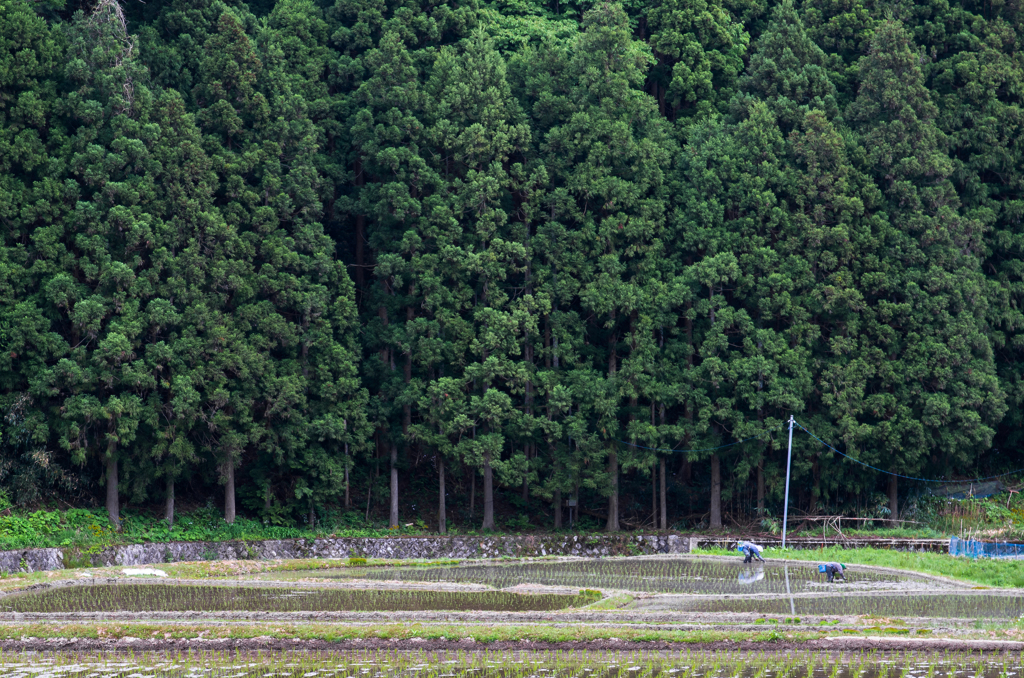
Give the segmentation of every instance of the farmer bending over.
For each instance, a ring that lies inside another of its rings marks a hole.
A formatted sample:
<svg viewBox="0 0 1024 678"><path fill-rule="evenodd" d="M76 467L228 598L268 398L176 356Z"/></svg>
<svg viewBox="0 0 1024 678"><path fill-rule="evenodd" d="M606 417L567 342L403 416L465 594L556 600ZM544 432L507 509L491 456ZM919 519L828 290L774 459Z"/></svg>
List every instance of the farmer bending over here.
<svg viewBox="0 0 1024 678"><path fill-rule="evenodd" d="M827 575L827 581L831 584L836 576L840 577L844 581L846 581L844 573L846 568L844 564L832 562L825 564L825 572Z"/></svg>
<svg viewBox="0 0 1024 678"><path fill-rule="evenodd" d="M761 554L762 552L762 547L747 541L741 541L738 545L738 551L745 555L744 563L751 563L753 559L761 562L765 562Z"/></svg>

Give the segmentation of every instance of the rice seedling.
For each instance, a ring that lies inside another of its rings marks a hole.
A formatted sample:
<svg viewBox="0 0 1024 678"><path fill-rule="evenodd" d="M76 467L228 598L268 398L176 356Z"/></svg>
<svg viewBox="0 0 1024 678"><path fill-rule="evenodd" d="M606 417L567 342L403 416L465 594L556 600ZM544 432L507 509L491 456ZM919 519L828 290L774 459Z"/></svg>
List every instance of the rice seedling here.
<svg viewBox="0 0 1024 678"><path fill-rule="evenodd" d="M658 608L692 612L747 612L786 615L794 608L798 614L819 616L868 615L884 617L912 617L966 619L1014 619L1024 616L1024 596L980 594L962 592L945 594L906 594L895 596L871 595L770 597L680 597L660 602Z"/></svg>
<svg viewBox="0 0 1024 678"><path fill-rule="evenodd" d="M507 564L474 564L451 567L350 568L319 571L317 577L330 578L398 579L414 581L479 583L504 588L526 583L594 589L617 589L641 592L698 594L785 593L807 593L832 590L814 565L773 563L746 567L739 560L735 562L700 558L666 558L637 560L603 559L555 562L526 562ZM849 573L848 586L865 590L904 590L908 588L934 589L938 584L933 580L903 574L868 571Z"/></svg>
<svg viewBox="0 0 1024 678"><path fill-rule="evenodd" d="M279 612L302 611L399 611L422 610L541 611L562 609L592 602L595 597L586 593L575 595L546 594L528 595L498 591L462 592L409 590L311 589L247 586L214 586L147 584L96 584L65 587L10 595L0 600L0 611L15 612L56 613L125 611L260 611Z"/></svg>
<svg viewBox="0 0 1024 678"><path fill-rule="evenodd" d="M983 659L962 654L880 656L870 652L838 656L824 653L733 655L682 652L666 655L625 652L446 652L254 652L237 654L189 651L185 652L113 654L48 653L42 656L34 654L0 654L0 674L12 678L300 678L1002 678L1020 677L1019 656Z"/></svg>

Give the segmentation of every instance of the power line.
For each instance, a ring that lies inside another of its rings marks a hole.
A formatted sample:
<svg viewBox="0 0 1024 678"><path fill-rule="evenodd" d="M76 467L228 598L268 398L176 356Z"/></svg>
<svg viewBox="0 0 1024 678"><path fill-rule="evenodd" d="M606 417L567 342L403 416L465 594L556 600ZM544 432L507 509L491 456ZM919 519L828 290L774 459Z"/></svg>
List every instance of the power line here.
<svg viewBox="0 0 1024 678"><path fill-rule="evenodd" d="M900 478L922 482L943 483L971 483L984 481L1024 472L1024 468L1005 473L982 478L968 479L964 480L934 479L929 479L914 477L903 475L875 467L842 452L827 443L818 437L798 422L794 423L809 435L827 448L848 459L873 470L889 475L895 476Z"/></svg>
<svg viewBox="0 0 1024 678"><path fill-rule="evenodd" d="M842 452L824 441L798 422L794 422L797 426L819 443L843 457L863 466L882 473L913 481L937 483L964 483L981 482L1024 472L1024 468L996 475L980 478L961 480L939 479L928 479L904 475L885 470L871 465ZM678 452L691 453L713 451L730 447L761 438L766 434L780 429L767 429L759 435L714 447L685 449L663 448L650 447L615 439L619 443L636 448L652 451L674 453Z"/></svg>

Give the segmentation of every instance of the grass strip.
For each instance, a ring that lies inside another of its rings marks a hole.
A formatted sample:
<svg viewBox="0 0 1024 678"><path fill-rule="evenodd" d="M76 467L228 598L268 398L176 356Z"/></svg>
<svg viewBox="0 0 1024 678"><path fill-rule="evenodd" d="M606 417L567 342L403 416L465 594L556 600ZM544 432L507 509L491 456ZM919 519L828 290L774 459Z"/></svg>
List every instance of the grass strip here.
<svg viewBox="0 0 1024 678"><path fill-rule="evenodd" d="M146 639L248 639L261 638L334 642L352 640L404 640L413 639L458 641L472 638L475 643L512 642L519 641L563 643L615 640L626 642L666 642L690 644L730 641L775 642L781 641L798 642L824 637L826 632L769 630L753 632L706 630L677 630L594 627L575 625L562 627L543 626L495 625L490 626L449 624L397 623L366 626L320 623L285 623L271 624L189 625L145 623L36 623L0 625L0 640L16 640L58 638L109 639L133 638Z"/></svg>
<svg viewBox="0 0 1024 678"><path fill-rule="evenodd" d="M920 552L907 552L869 547L852 549L846 549L836 546L826 548L797 550L770 548L765 552L765 558L772 559L804 560L824 562L841 562L848 565L868 565L895 568L926 574L942 576L967 582L983 587L1024 588L1024 569L1019 561L994 559L973 559L954 557L947 554ZM693 554L722 555L742 557L734 551L717 548L697 550Z"/></svg>
<svg viewBox="0 0 1024 678"><path fill-rule="evenodd" d="M408 560L367 558L364 562L353 564L349 558L305 558L300 559L248 560L205 561L164 564L154 566L166 572L170 577L181 578L195 578L215 576L227 577L281 571L313 571L348 568L426 567L447 566L459 565L461 561L457 559L412 559ZM118 568L102 568L118 570Z"/></svg>

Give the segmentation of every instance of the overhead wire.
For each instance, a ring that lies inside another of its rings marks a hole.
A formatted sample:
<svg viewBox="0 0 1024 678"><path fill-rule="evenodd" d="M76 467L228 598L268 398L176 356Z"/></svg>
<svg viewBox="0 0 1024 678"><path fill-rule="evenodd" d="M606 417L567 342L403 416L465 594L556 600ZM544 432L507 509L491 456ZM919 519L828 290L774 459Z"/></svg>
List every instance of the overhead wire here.
<svg viewBox="0 0 1024 678"><path fill-rule="evenodd" d="M981 482L1024 472L1024 468L1000 474L979 478L961 480L943 479L930 479L904 475L876 467L853 457L839 450L823 440L794 419L794 424L822 445L843 457L861 465L881 473L904 479L921 482L940 483L970 483ZM616 439L619 443L636 448L650 451L675 453L680 452L688 453L709 452L727 448L762 438L767 434L780 429L774 428L766 430L755 436L713 447L684 449L651 447Z"/></svg>
<svg viewBox="0 0 1024 678"><path fill-rule="evenodd" d="M931 479L908 476L889 471L873 466L840 451L817 436L801 424L794 420L795 425L817 441L834 452L856 463L871 469L882 473L900 478L922 482L941 483L970 483L981 482L1019 473L1024 472L1024 468L1004 473L986 477L962 480L940 479Z"/></svg>

